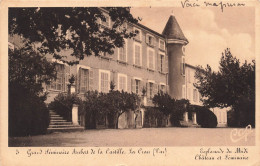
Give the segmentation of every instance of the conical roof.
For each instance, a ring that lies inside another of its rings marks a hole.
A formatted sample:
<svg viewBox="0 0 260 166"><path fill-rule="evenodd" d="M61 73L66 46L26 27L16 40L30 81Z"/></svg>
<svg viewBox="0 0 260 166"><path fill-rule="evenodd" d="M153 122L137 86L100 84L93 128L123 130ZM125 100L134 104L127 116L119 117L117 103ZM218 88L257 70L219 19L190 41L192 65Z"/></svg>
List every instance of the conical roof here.
<svg viewBox="0 0 260 166"><path fill-rule="evenodd" d="M182 40L188 42L187 38L184 35L175 17L176 16L171 15L169 18L167 23L162 33L167 39L173 39Z"/></svg>

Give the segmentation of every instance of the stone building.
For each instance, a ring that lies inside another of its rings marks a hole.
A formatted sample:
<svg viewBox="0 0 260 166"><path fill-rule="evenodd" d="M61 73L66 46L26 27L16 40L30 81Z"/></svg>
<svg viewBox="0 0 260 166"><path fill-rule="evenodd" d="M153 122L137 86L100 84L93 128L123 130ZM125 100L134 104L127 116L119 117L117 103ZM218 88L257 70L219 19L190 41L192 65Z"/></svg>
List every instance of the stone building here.
<svg viewBox="0 0 260 166"><path fill-rule="evenodd" d="M114 82L116 90L122 90L135 93L141 96L142 94L142 89L146 89L147 99L145 105L152 105L151 98L160 90L169 93L172 98L179 99L185 98L196 104L201 104L199 101L199 92L193 87L190 77L194 68L190 65L185 65L185 59L184 48L188 43L188 41L184 35L174 15L171 15L162 33L161 34L141 24L127 24L127 29L140 32L132 39L125 39L125 44L123 48L115 48L113 56L106 53L101 53L101 56L93 56L85 57L78 65L70 66L57 61L59 63L57 66L57 79L50 84L44 86L48 94L46 103L50 103L56 95L62 92L66 93L68 89L69 78L73 75L75 76L75 88L72 88L72 92L74 92L81 96L86 92L90 90L96 90L100 92L108 92L110 89L110 81ZM133 113L124 113L120 118L119 128L132 128L135 124ZM108 15L105 13L107 20L99 22L102 26L111 27L112 23ZM142 109L139 113L139 117L140 127L143 124L144 110ZM106 125L106 119L105 117L97 124L101 127ZM63 55L69 55L69 50L64 50ZM8 42L13 43L15 39L10 38ZM51 61L55 61L52 57L48 57Z"/></svg>

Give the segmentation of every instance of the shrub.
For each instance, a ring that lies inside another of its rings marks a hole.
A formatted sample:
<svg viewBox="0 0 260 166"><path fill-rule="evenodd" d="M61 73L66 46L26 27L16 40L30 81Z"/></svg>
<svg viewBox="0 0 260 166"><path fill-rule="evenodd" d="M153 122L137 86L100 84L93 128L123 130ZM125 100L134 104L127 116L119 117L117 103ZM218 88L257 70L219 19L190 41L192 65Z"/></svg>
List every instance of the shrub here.
<svg viewBox="0 0 260 166"><path fill-rule="evenodd" d="M179 99L181 100L175 100L174 107L173 106L173 111L171 113L170 119L171 123L173 126L177 126L177 127L181 126L180 123L181 120L183 120L183 115L186 110L187 112L187 108L189 105L190 104L188 100L184 99Z"/></svg>
<svg viewBox="0 0 260 166"><path fill-rule="evenodd" d="M75 94L69 94L59 93L49 105L49 109L52 110L53 110L58 114L68 121L72 121L72 110L73 104L80 104L81 102L80 98Z"/></svg>
<svg viewBox="0 0 260 166"><path fill-rule="evenodd" d="M216 127L218 123L217 122L217 118L215 114L207 108L202 106L192 105L190 105L189 108L188 108L190 112L196 112L197 116L197 123L202 126L200 127L207 128L214 128Z"/></svg>
<svg viewBox="0 0 260 166"><path fill-rule="evenodd" d="M45 134L49 125L49 113L47 108L44 102L43 98L40 97L30 93L25 89L21 87L13 89L15 87L12 87L9 91L9 127L8 125L9 132L9 136L24 136L41 134Z"/></svg>
<svg viewBox="0 0 260 166"><path fill-rule="evenodd" d="M164 120L165 122L165 117L163 113L157 109L153 107L146 107L146 109L144 119L144 127L161 127L165 126Z"/></svg>

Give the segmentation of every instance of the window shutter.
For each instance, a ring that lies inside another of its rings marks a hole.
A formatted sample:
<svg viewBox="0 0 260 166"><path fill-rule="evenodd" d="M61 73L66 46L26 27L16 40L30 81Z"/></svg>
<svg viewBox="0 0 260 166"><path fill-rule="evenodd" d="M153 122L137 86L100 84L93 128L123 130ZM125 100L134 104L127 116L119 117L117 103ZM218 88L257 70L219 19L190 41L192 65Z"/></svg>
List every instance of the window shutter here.
<svg viewBox="0 0 260 166"><path fill-rule="evenodd" d="M93 71L91 68L89 71L89 90L94 90L93 83L93 78L94 76Z"/></svg>
<svg viewBox="0 0 260 166"><path fill-rule="evenodd" d="M80 92L80 88L81 74L81 67L80 67L78 72L78 76L77 81L78 79L78 83L77 86L78 84L77 91L79 94Z"/></svg>
<svg viewBox="0 0 260 166"><path fill-rule="evenodd" d="M158 54L157 55L157 70L160 71L162 70L160 70L161 66L161 60L160 56L162 55Z"/></svg>
<svg viewBox="0 0 260 166"><path fill-rule="evenodd" d="M64 87L65 91L68 91L69 78L70 74L70 66L66 66L65 64L64 68L65 66L65 75L64 73L65 77L65 82L64 80L65 84L64 83L65 86Z"/></svg>
<svg viewBox="0 0 260 166"><path fill-rule="evenodd" d="M153 84L153 96L158 93L158 84Z"/></svg>
<svg viewBox="0 0 260 166"><path fill-rule="evenodd" d="M149 44L149 37L150 36L146 35L146 43Z"/></svg>
<svg viewBox="0 0 260 166"><path fill-rule="evenodd" d="M135 93L136 92L135 89L135 79L131 79L131 92Z"/></svg>
<svg viewBox="0 0 260 166"><path fill-rule="evenodd" d="M169 64L168 60L168 56L166 55L165 54L165 58L164 71L162 72L167 73L168 73L168 62Z"/></svg>
<svg viewBox="0 0 260 166"><path fill-rule="evenodd" d="M148 90L150 89L148 89L149 85L147 81L146 84L146 88L145 86L146 94L147 98L149 95L147 94L149 94Z"/></svg>
<svg viewBox="0 0 260 166"><path fill-rule="evenodd" d="M144 86L144 84L142 80L140 80L139 82L139 86L138 89L139 87L138 93L139 91L139 95L142 95L142 91Z"/></svg>

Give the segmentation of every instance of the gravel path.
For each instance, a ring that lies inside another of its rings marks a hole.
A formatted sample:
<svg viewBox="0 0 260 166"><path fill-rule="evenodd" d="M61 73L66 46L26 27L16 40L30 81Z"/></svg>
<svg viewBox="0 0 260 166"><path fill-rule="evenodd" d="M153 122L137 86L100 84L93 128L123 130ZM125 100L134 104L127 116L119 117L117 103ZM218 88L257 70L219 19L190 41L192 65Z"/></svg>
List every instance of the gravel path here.
<svg viewBox="0 0 260 166"><path fill-rule="evenodd" d="M18 146L23 147L31 146L34 147L82 147L89 146L93 147L97 146L101 147L112 146L119 146L123 147L132 146L251 146L255 145L255 129L250 130L252 131L247 136L247 142L243 136L238 142L233 142L230 137L231 131L235 132L233 128L215 128L211 129L199 128L173 128L154 128L132 129L113 129L91 130L86 130L82 132L58 133L54 133L46 135L42 135L26 137L17 137L9 138L9 146L14 147ZM243 129L236 129L239 130L245 130Z"/></svg>

